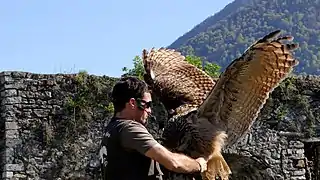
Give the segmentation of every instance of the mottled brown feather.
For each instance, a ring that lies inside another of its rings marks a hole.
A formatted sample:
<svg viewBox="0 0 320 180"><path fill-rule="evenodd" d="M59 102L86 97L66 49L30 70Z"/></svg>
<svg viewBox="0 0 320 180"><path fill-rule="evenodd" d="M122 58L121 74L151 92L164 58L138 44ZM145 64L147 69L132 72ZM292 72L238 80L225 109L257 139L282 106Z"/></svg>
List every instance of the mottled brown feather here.
<svg viewBox="0 0 320 180"><path fill-rule="evenodd" d="M272 39L279 35L280 31L274 31L263 38L259 40L246 50L242 56L231 63L220 77L217 83L201 106L198 109L198 120L208 120L219 129L227 132L228 136L228 140L226 144L231 145L248 132L253 123L256 119L261 109L265 103L273 89L278 86L281 81L285 79L292 70L299 62L292 55L291 51L297 48L298 44L283 44L282 40L293 40L292 36L286 36L276 39Z"/></svg>
<svg viewBox="0 0 320 180"><path fill-rule="evenodd" d="M146 73L144 77L145 80L150 87L153 92L159 97L161 102L163 103L167 110L175 110L177 114L182 114L183 112L187 112L192 108L198 107L204 100L212 89L215 83L215 81L202 70L192 65L185 60L185 57L175 50L163 48L158 49L152 48L150 52L147 52L147 50L143 50L143 54L142 57Z"/></svg>

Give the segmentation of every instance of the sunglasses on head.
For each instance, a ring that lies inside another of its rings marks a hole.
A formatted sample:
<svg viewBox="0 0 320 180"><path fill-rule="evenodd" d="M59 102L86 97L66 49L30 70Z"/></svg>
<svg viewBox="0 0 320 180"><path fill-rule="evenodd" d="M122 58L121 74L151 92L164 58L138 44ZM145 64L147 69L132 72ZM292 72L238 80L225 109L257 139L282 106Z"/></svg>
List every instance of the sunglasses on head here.
<svg viewBox="0 0 320 180"><path fill-rule="evenodd" d="M148 102L139 98L136 99L136 100L138 104L138 106L142 109L150 108L152 105L152 101L150 101Z"/></svg>

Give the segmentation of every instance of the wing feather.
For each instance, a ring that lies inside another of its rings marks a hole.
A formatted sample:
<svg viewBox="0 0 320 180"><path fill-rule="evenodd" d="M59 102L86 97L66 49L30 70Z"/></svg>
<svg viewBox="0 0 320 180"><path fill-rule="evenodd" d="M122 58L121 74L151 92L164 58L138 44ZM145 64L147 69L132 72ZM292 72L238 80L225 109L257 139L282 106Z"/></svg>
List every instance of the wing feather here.
<svg viewBox="0 0 320 180"><path fill-rule="evenodd" d="M208 120L222 130L226 131L228 135L228 145L232 145L234 143L248 131L257 117L273 89L278 86L280 82L284 80L292 70L299 62L292 55L291 51L297 48L298 44L283 44L282 40L292 40L293 36L286 36L275 39L273 39L279 35L280 29L267 35L263 38L259 40L246 50L242 56L232 62L220 76L218 82L198 110L198 114L199 120Z"/></svg>
<svg viewBox="0 0 320 180"><path fill-rule="evenodd" d="M144 75L144 79L146 82L160 99L168 111L173 110L178 113L186 112L192 108L197 107L201 104L213 87L215 82L210 76L200 69L187 62L182 54L172 49L162 48L158 49L152 48L150 52L147 52L147 50L143 50L143 61L146 74Z"/></svg>

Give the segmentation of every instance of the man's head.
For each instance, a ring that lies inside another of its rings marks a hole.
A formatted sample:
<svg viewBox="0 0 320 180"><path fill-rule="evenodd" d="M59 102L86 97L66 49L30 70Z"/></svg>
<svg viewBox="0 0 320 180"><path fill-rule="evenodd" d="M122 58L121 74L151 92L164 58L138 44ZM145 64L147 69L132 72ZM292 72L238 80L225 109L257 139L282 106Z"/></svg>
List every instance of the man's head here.
<svg viewBox="0 0 320 180"><path fill-rule="evenodd" d="M116 84L113 88L112 95L112 100L114 107L116 113L120 114L120 116L124 116L131 119L135 120L145 125L149 114L151 113L151 103L152 99L147 84L143 81L135 77L124 77L118 82Z"/></svg>

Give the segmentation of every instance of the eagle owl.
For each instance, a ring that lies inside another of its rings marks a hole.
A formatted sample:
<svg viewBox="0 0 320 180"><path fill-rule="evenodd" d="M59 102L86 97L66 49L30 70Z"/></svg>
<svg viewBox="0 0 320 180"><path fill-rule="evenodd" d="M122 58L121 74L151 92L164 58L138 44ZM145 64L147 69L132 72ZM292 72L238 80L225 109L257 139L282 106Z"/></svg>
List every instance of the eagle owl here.
<svg viewBox="0 0 320 180"><path fill-rule="evenodd" d="M284 40L292 41L294 36L287 36L279 37L281 30L277 30L268 34L254 43L239 57L235 59L217 79L213 79L202 70L188 63L182 54L172 49L162 48L158 49L152 48L149 53L145 48L142 55L145 70L144 79L152 91L159 99L163 104L170 115L170 117L163 133L163 145L172 151L186 154L193 158L200 157L204 157L208 159L207 170L201 176L203 180L212 180L219 176L222 179L227 179L232 172L221 154L222 148L233 145L235 143L248 132L273 89L278 86L280 82L284 80L292 70L299 62L292 56L292 51L297 48L298 44L283 43Z"/></svg>

